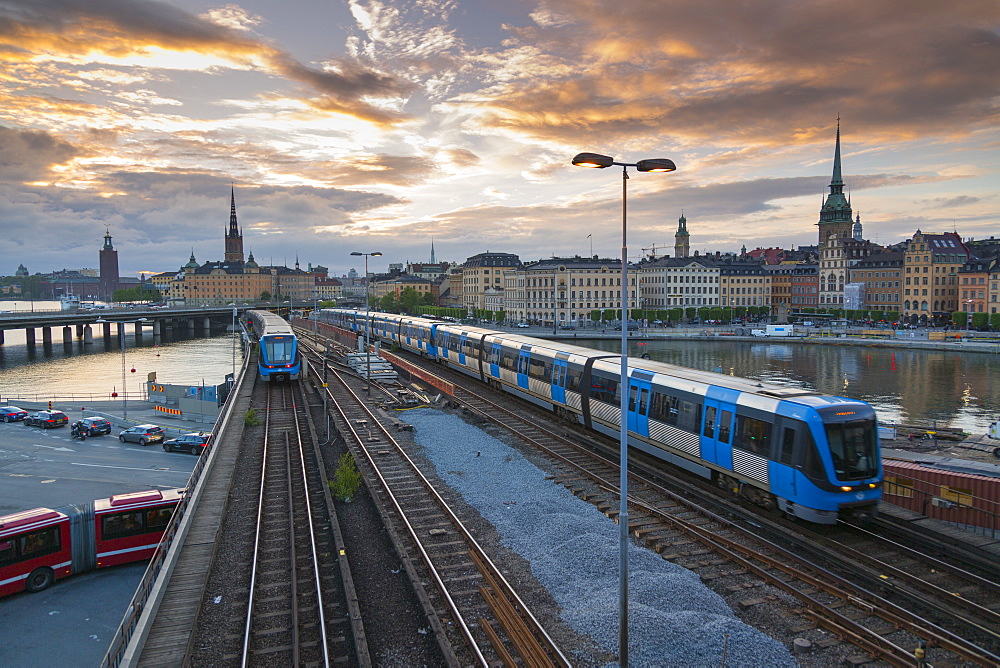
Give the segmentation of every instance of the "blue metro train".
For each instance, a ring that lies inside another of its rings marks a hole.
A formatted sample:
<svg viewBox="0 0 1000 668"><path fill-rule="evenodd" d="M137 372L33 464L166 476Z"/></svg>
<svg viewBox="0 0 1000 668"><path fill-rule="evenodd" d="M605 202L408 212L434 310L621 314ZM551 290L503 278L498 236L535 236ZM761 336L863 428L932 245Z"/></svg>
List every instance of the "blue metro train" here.
<svg viewBox="0 0 1000 668"><path fill-rule="evenodd" d="M264 382L294 380L299 378L301 367L301 360L296 337L290 324L279 316L264 310L249 310L247 314L247 322L251 336L259 342L258 373Z"/></svg>
<svg viewBox="0 0 1000 668"><path fill-rule="evenodd" d="M881 495L882 473L876 416L872 407L865 402L641 359L628 360L628 436L630 446L698 474L759 504L814 523L833 524L840 518L874 516ZM448 365L609 436L620 435L621 377L620 356L566 343L417 317L339 309L317 311L318 319L358 333L368 328L367 317L374 336Z"/></svg>

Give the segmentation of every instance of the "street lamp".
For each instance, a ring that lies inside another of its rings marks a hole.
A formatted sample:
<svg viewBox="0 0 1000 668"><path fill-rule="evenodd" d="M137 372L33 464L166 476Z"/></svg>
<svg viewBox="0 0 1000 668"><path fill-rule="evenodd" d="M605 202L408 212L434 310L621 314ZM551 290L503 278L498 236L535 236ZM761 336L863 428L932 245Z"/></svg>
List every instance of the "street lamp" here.
<svg viewBox="0 0 1000 668"><path fill-rule="evenodd" d="M965 302L967 306L967 337L971 337L973 309L974 301L973 299L970 299Z"/></svg>
<svg viewBox="0 0 1000 668"><path fill-rule="evenodd" d="M371 252L367 253L361 252L351 252L351 256L365 256L365 320L366 328L364 342L364 349L366 356L366 393L370 396L371 382L370 375L371 371L370 362L369 339L371 329L369 317L369 288L368 257L378 257L382 256L382 252Z"/></svg>
<svg viewBox="0 0 1000 668"><path fill-rule="evenodd" d="M622 319L620 393L620 470L619 549L619 662L621 666L628 666L628 509L627 505L628 485L628 440L627 413L629 389L628 385L627 340L628 330L627 325L628 291L627 268L627 205L626 188L628 179L627 170L630 166L641 172L669 172L677 170L674 162L668 159L647 159L633 163L617 162L611 157L593 153L580 153L572 159L572 165L601 169L614 165L622 166L622 204L621 303Z"/></svg>
<svg viewBox="0 0 1000 668"><path fill-rule="evenodd" d="M136 320L116 321L120 328L119 334L122 366L122 379L123 389L122 396L123 420L127 420L127 402L126 367L127 369L126 359L125 332L124 325L131 323L139 325L141 328L141 323L146 321L146 318L140 318ZM109 322L99 318L94 322Z"/></svg>

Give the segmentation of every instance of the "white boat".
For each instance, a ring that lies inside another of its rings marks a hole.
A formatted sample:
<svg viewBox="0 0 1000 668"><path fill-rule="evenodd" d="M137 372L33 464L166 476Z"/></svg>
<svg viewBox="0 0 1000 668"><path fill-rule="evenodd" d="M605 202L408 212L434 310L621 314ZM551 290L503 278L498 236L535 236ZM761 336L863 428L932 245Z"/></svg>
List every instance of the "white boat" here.
<svg viewBox="0 0 1000 668"><path fill-rule="evenodd" d="M66 294L61 297L60 300L62 310L70 310L79 308L81 303L79 297L72 294Z"/></svg>

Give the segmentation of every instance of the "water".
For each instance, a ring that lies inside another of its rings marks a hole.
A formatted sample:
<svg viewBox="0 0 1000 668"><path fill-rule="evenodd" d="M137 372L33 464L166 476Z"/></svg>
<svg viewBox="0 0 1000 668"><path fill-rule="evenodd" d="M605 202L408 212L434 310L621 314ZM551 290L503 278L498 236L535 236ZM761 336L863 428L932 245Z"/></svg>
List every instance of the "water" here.
<svg viewBox="0 0 1000 668"><path fill-rule="evenodd" d="M62 345L61 332L54 331L53 344L48 347L42 346L39 335L33 348L25 346L24 330L6 330L4 343L0 348L0 397L49 398L75 398L109 399L112 392L122 393L123 383L130 397L140 397L149 373L156 373L156 380L167 384L214 385L224 382L225 375L233 371L233 340L230 334L207 338L165 337L156 345L148 327L139 341L134 337L132 326L127 326L123 369L123 355L114 327L109 341L102 338L102 327L91 327L95 340L90 346L76 340L69 346ZM37 311L42 303L59 310L59 302L34 302ZM0 302L0 310L13 310L7 302ZM236 365L241 363L240 351L236 349Z"/></svg>
<svg viewBox="0 0 1000 668"><path fill-rule="evenodd" d="M1000 418L1000 354L912 350L846 346L720 341L651 340L647 342L630 342L629 355L638 356L647 351L652 359L687 367L745 377L788 386L809 388L823 393L864 400L874 406L882 422L959 428L973 434L985 434L990 424ZM587 341L587 347L620 353L620 340Z"/></svg>

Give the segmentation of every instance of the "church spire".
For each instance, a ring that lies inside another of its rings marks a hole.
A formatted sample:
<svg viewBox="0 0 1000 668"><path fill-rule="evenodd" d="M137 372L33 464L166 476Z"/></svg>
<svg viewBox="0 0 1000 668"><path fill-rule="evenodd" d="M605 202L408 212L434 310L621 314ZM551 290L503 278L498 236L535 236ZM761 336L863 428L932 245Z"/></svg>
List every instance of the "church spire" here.
<svg viewBox="0 0 1000 668"><path fill-rule="evenodd" d="M430 264L436 264L434 242L432 237L431 243Z"/></svg>
<svg viewBox="0 0 1000 668"><path fill-rule="evenodd" d="M225 236L225 262L230 263L244 263L242 234L238 226L235 203L235 191L233 186L231 192L231 204L230 221L228 230Z"/></svg>
<svg viewBox="0 0 1000 668"><path fill-rule="evenodd" d="M844 184L842 176L840 118L838 114L833 171L828 194L824 203L821 208L818 224L819 228L819 242L821 246L827 243L830 236L835 234L841 239L850 237L852 233L853 218L850 200L844 195Z"/></svg>

